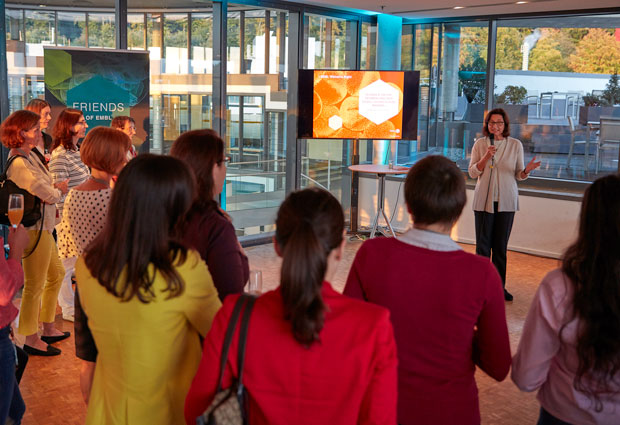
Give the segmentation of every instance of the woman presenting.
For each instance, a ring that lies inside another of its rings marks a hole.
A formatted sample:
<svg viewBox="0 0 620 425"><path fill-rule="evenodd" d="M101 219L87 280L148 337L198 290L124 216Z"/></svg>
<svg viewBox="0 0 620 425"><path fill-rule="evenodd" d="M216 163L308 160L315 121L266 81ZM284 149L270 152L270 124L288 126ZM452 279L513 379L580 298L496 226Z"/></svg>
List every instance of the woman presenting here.
<svg viewBox="0 0 620 425"><path fill-rule="evenodd" d="M520 141L511 137L508 116L502 108L490 110L485 118L483 130L484 137L477 140L473 147L468 171L470 176L477 179L474 195L473 206L475 218L476 244L476 254L491 258L500 275L504 289L504 297L506 301L512 301L513 297L505 288L506 278L506 251L515 213L518 209L518 189L516 181L526 179L531 171L539 167L541 162L536 162L534 157L524 168L523 147Z"/></svg>

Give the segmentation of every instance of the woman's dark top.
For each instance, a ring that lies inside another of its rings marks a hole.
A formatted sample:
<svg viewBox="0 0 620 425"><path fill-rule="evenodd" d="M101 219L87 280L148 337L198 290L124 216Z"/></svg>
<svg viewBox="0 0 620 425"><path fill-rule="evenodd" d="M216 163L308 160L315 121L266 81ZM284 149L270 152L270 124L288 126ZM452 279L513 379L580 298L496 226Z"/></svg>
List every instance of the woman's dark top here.
<svg viewBox="0 0 620 425"><path fill-rule="evenodd" d="M228 294L241 293L249 277L249 266L248 259L240 247L233 225L218 208L215 202L213 203L201 208L194 208L189 217L185 230L184 242L189 247L196 249L207 265L220 299L222 302Z"/></svg>

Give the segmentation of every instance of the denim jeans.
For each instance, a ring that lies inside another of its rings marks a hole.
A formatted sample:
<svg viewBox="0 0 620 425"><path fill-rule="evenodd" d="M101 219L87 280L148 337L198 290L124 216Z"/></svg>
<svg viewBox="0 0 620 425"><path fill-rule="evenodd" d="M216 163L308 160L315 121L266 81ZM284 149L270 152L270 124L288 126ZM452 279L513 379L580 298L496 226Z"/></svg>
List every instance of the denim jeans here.
<svg viewBox="0 0 620 425"><path fill-rule="evenodd" d="M9 325L0 330L0 387L3 391L0 391L0 424L4 424L7 418L11 418L15 424L20 424L25 411L25 405L18 386L15 374L16 370L15 366L16 360L15 348L9 337L10 331Z"/></svg>

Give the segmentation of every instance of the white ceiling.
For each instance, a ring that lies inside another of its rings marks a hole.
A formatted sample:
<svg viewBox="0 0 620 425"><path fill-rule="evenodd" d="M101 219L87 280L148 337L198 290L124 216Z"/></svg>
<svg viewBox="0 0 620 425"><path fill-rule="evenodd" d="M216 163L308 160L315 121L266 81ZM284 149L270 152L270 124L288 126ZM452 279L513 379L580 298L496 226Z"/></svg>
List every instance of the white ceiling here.
<svg viewBox="0 0 620 425"><path fill-rule="evenodd" d="M563 11L606 8L617 8L620 14L620 0L530 0L526 3L516 4L517 0L510 1L504 0L329 0L323 1L309 0L304 3L354 10L361 10L391 14L405 18L419 19L425 18L463 17L472 16L486 16L527 13L537 13L553 11ZM463 9L453 9L458 6Z"/></svg>

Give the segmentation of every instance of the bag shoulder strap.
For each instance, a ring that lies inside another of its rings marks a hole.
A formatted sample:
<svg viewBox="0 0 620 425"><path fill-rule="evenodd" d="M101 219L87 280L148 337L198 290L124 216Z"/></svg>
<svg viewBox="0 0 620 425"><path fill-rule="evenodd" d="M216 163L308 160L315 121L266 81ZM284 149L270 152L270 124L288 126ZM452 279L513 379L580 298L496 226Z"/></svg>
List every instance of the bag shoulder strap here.
<svg viewBox="0 0 620 425"><path fill-rule="evenodd" d="M221 391L223 378L224 373L228 357L229 350L232 339L242 308L246 301L243 294L238 298L230 318L223 343L220 358L220 369L217 387L216 394Z"/></svg>
<svg viewBox="0 0 620 425"><path fill-rule="evenodd" d="M7 175L8 169L14 160L18 157L26 158L25 156L21 155L17 154L19 155L14 155L8 158L2 174L0 177L1 180L4 181L7 179Z"/></svg>
<svg viewBox="0 0 620 425"><path fill-rule="evenodd" d="M243 296L247 298L246 306L243 315L240 327L238 350L238 379L239 383L238 390L240 396L243 388L242 379L245 356L245 350L246 346L250 315L257 297L249 294L244 294Z"/></svg>

